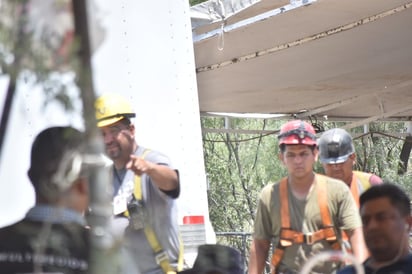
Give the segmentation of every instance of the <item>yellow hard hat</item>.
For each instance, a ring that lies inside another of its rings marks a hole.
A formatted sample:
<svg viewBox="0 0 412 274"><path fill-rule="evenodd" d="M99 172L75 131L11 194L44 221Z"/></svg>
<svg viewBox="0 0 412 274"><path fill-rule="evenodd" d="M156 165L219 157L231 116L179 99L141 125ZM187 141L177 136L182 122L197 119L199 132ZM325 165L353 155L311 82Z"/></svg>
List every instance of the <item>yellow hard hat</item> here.
<svg viewBox="0 0 412 274"><path fill-rule="evenodd" d="M132 118L136 116L132 109L131 105L126 99L119 95L110 93L109 94L105 94L97 98L95 102L95 106L96 114L95 112L98 127L104 127L110 125L119 121L125 118Z"/></svg>

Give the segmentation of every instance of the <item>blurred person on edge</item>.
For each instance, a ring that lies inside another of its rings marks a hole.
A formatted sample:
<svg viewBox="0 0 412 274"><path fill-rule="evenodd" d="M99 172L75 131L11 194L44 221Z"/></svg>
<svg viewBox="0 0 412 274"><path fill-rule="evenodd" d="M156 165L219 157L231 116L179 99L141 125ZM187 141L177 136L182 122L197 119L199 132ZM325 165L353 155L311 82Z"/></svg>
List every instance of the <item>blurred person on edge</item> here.
<svg viewBox="0 0 412 274"><path fill-rule="evenodd" d="M89 195L88 169L83 160L83 135L76 129L69 127L50 127L39 133L32 144L31 155L31 163L28 174L35 191L36 198L35 205L29 210L24 219L10 226L0 229L0 272L9 274L20 273L54 273L75 274L88 273L89 265L89 229L87 229L84 214L88 207Z"/></svg>
<svg viewBox="0 0 412 274"><path fill-rule="evenodd" d="M363 263L365 274L408 274L412 273L412 256L410 248L410 234L412 225L411 206L410 198L401 188L394 184L385 181L383 184L373 186L361 194L360 199L360 212L363 224L363 232L366 243L370 253L370 257ZM353 266L348 266L337 273L340 274L356 274L357 272Z"/></svg>

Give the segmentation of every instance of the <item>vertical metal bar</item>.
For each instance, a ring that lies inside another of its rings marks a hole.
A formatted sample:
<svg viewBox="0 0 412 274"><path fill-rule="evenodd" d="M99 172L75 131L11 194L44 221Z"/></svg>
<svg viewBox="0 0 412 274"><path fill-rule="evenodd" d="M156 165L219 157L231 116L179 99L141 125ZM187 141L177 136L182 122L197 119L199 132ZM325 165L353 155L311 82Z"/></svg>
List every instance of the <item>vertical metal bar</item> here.
<svg viewBox="0 0 412 274"><path fill-rule="evenodd" d="M91 240L89 273L95 274L100 273L119 273L119 265L120 265L118 248L110 232L109 224L112 214L111 199L109 175L107 170L102 167L95 169L90 179L90 206L91 210L88 216L88 223L91 229ZM97 128L94 110L95 95L93 85L92 77L91 54L87 6L88 0L72 0L72 4L75 28L75 36L79 46L78 53L80 64L77 70L77 79L83 104L83 113L85 124L87 141L89 153L93 155L100 155L103 151L103 144L100 132Z"/></svg>
<svg viewBox="0 0 412 274"><path fill-rule="evenodd" d="M6 134L7 127L10 114L11 108L13 102L13 98L15 93L16 85L16 80L14 76L10 76L10 80L7 88L7 92L6 97L4 103L3 111L0 123L0 157L1 159L3 145Z"/></svg>

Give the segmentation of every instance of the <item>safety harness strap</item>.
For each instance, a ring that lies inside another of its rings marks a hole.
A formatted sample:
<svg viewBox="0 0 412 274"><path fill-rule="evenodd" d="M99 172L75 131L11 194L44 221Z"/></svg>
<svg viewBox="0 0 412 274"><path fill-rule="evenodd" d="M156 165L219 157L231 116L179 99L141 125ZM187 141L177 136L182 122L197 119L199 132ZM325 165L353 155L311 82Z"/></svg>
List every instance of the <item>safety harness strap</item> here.
<svg viewBox="0 0 412 274"><path fill-rule="evenodd" d="M287 176L281 179L279 186L279 196L281 204L280 206L281 212L281 225L282 223L280 234L278 245L273 253L271 263L271 270L272 274L275 274L278 266L283 258L285 252L285 248L292 245L294 241L288 240L289 237L283 238L282 233L284 229L286 230L293 231L290 229L289 208L288 200L287 183Z"/></svg>
<svg viewBox="0 0 412 274"><path fill-rule="evenodd" d="M358 178L361 184L361 190L362 192L366 190L371 187L370 179L372 175L373 174L365 172L357 171L353 171L354 175Z"/></svg>
<svg viewBox="0 0 412 274"><path fill-rule="evenodd" d="M135 199L139 201L142 201L143 199L142 189L141 178L140 176L135 176L134 196ZM141 156L140 154L140 158L144 159L150 151L151 150L147 149L145 149Z"/></svg>
<svg viewBox="0 0 412 274"><path fill-rule="evenodd" d="M372 174L355 171L353 171L352 179L350 187L351 192L354 199L357 205L357 208L359 208L359 195L360 197L359 191L363 192L371 186L370 182L370 178ZM342 241L344 242L348 242L349 238L345 231L342 231ZM353 252L349 245L344 245L345 247L346 252L353 253Z"/></svg>
<svg viewBox="0 0 412 274"><path fill-rule="evenodd" d="M326 239L330 239L334 240L335 234L334 228L332 227L329 227L322 229L315 232L304 234L301 232L295 231L291 229L281 229L280 236L281 241L283 246L290 246L293 244L301 244L305 243L308 244L312 244L321 240Z"/></svg>
<svg viewBox="0 0 412 274"><path fill-rule="evenodd" d="M332 248L336 250L341 250L341 245L337 238L336 234L330 214L328 207L327 193L326 180L326 176L316 174L317 186L318 196L317 194L318 199L318 203L322 219L323 227L320 231L324 231L324 239L330 243Z"/></svg>
<svg viewBox="0 0 412 274"><path fill-rule="evenodd" d="M326 181L324 177L316 174L315 173L317 185L318 203L320 210L323 226L324 228L312 233L304 234L299 231L292 230L290 224L289 206L287 184L287 176L281 179L279 187L279 193L281 205L280 204L281 212L281 220L282 226L280 232L278 244L273 254L271 262L272 270L272 274L276 273L277 268L283 258L286 248L291 246L294 244L301 244L305 243L310 245L321 240L327 240L331 245L333 249L338 250L341 248L340 244L337 239L328 208L327 200Z"/></svg>
<svg viewBox="0 0 412 274"><path fill-rule="evenodd" d="M322 221L324 227L332 227L332 223L330 215L328 208L327 198L327 194L326 181L324 176L314 175L316 176L317 188L318 205L319 205Z"/></svg>
<svg viewBox="0 0 412 274"><path fill-rule="evenodd" d="M287 177L283 177L281 181L279 186L280 190L281 211L281 218L282 228L290 228L289 209L288 200L287 181Z"/></svg>

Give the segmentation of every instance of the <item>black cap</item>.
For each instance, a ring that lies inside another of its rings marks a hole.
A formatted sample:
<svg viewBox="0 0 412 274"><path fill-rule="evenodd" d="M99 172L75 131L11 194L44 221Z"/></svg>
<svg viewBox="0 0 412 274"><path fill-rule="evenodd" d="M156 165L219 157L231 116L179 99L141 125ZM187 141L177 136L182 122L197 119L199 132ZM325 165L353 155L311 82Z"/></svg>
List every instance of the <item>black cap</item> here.
<svg viewBox="0 0 412 274"><path fill-rule="evenodd" d="M238 250L234 248L227 246L216 244L207 244L199 246L198 250L198 254L194 263L193 268L179 272L177 273L191 274L195 274L207 273L211 272L223 274L244 274L244 262L243 258Z"/></svg>
<svg viewBox="0 0 412 274"><path fill-rule="evenodd" d="M28 174L38 195L45 186L56 191L51 195L56 195L58 189L66 189L77 177L79 175L80 169L76 172L72 172L74 167L74 161L82 151L83 147L83 134L78 130L68 126L57 126L55 127L50 127L45 129L37 135L32 145L31 154L31 165Z"/></svg>

